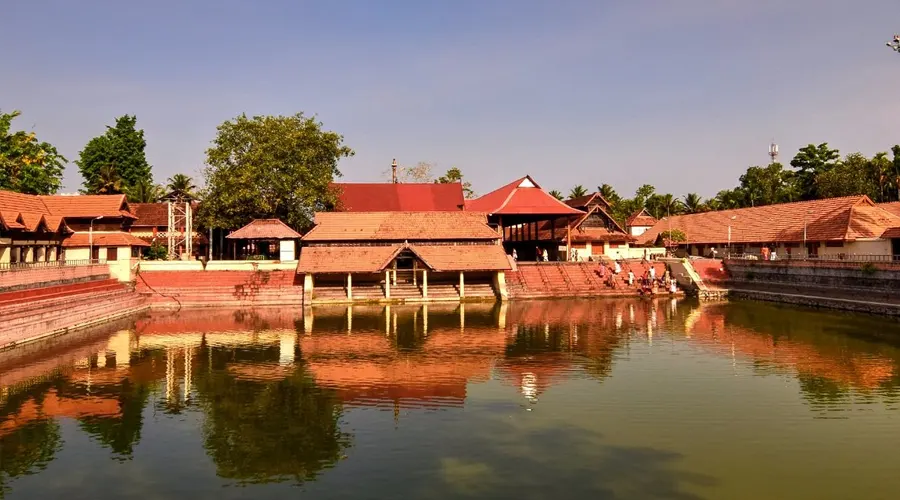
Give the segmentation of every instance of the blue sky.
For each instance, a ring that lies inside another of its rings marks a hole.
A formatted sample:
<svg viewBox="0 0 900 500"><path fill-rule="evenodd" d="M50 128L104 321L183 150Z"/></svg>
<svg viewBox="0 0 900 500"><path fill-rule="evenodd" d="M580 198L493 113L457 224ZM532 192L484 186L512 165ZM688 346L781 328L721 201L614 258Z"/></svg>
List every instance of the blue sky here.
<svg viewBox="0 0 900 500"><path fill-rule="evenodd" d="M773 138L780 144L784 163L805 143L826 141L844 152L876 153L900 141L900 56L883 46L900 27L900 2L893 0L692 0L568 1L492 0L443 2L354 0L305 1L159 0L151 2L34 0L4 4L4 30L0 30L0 110L23 110L17 126L34 130L73 161L86 142L123 114L136 114L148 141L147 154L159 182L179 171L198 176L216 125L243 112L250 114L316 114L328 129L340 132L357 155L341 163L345 181L378 181L394 156L403 164L430 161L441 171L457 165L481 194L529 173L545 188L567 191L577 183L592 188L606 181L626 195L645 182L677 195L693 191L707 197L733 185L748 165L765 163L768 144ZM65 191L75 191L82 181L73 163L65 174Z"/></svg>

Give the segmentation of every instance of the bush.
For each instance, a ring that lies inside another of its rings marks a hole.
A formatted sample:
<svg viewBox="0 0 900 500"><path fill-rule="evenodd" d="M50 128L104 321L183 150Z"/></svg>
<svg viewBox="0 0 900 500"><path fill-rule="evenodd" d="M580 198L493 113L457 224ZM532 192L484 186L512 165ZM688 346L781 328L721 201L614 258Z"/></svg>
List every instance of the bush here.
<svg viewBox="0 0 900 500"><path fill-rule="evenodd" d="M861 265L861 270L864 275L870 276L876 273L877 272L877 268L874 264L870 262L866 262Z"/></svg>
<svg viewBox="0 0 900 500"><path fill-rule="evenodd" d="M144 256L147 260L166 260L168 257L168 251L166 247L162 245L159 241L154 241L149 248L145 251Z"/></svg>

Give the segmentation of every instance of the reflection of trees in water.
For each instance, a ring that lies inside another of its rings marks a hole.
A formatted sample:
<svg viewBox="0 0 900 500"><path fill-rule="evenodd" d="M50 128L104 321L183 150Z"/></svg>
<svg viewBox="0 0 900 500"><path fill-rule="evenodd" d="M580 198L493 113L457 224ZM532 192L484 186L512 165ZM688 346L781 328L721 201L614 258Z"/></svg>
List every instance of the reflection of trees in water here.
<svg viewBox="0 0 900 500"><path fill-rule="evenodd" d="M33 474L45 468L55 457L56 452L61 449L62 442L59 424L53 418L41 418L43 419L28 422L6 432L0 431L0 498L3 498L8 488L9 480L20 476ZM60 381L60 376L35 385L24 391L9 395L0 410L0 423L17 415L27 402L31 401L40 406L47 392Z"/></svg>
<svg viewBox="0 0 900 500"><path fill-rule="evenodd" d="M8 488L9 479L32 474L44 469L50 461L54 459L56 453L61 447L61 440L59 424L53 418L31 422L19 427L8 434L0 436L0 499L4 496Z"/></svg>
<svg viewBox="0 0 900 500"><path fill-rule="evenodd" d="M257 363L261 361L278 361L278 353L267 349L236 349L212 348L212 352L200 352L195 379L199 402L205 413L204 431L205 447L216 465L218 476L237 480L241 483L261 483L294 480L298 482L310 480L340 459L342 452L349 444L349 435L341 432L339 425L342 408L333 391L319 389L310 375L300 366L290 367L291 372L285 377L242 378L228 371L227 364L235 362Z"/></svg>
<svg viewBox="0 0 900 500"><path fill-rule="evenodd" d="M127 379L123 379L120 384L96 386L91 389L91 395L118 399L120 414L114 417L102 416L87 416L79 419L79 425L81 429L102 444L108 447L121 459L130 459L133 453L134 448L140 440L143 423L143 411L149 400L150 389L147 385L134 383ZM79 393L86 390L83 385L74 386ZM70 390L65 391L70 394Z"/></svg>
<svg viewBox="0 0 900 500"><path fill-rule="evenodd" d="M572 347L569 325L564 326L555 324L535 325L529 325L519 324L516 329L513 336L507 344L505 353L507 357L527 356L536 354L566 352Z"/></svg>

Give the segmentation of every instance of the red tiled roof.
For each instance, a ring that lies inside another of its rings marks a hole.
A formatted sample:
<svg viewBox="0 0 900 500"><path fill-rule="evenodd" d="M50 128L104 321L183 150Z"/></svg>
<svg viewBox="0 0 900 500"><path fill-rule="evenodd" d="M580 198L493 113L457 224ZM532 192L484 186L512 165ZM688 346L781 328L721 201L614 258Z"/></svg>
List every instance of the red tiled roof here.
<svg viewBox="0 0 900 500"><path fill-rule="evenodd" d="M332 183L331 187L338 198L337 210L349 212L441 211L455 211L462 210L465 203L462 185L458 183L441 184L437 183Z"/></svg>
<svg viewBox="0 0 900 500"><path fill-rule="evenodd" d="M646 210L642 208L633 214L627 219L626 224L627 227L651 227L657 223L657 219L651 216Z"/></svg>
<svg viewBox="0 0 900 500"><path fill-rule="evenodd" d="M39 214L44 214L49 213L48 209L38 196L24 194L0 190L0 211L5 212L11 212L20 213L25 212Z"/></svg>
<svg viewBox="0 0 900 500"><path fill-rule="evenodd" d="M300 254L297 270L299 274L312 273L341 273L364 272L380 272L396 254L399 246L394 246L330 246L326 247L308 246L302 248Z"/></svg>
<svg viewBox="0 0 900 500"><path fill-rule="evenodd" d="M595 201L595 199L599 198L599 200L604 206L609 207L612 205L603 197L601 193L597 192L583 196L569 199L563 202L573 208L578 208L587 207L591 203Z"/></svg>
<svg viewBox="0 0 900 500"><path fill-rule="evenodd" d="M298 239L302 236L278 219L255 219L243 227L229 234L226 238L231 239L243 239L247 240L254 239Z"/></svg>
<svg viewBox="0 0 900 500"><path fill-rule="evenodd" d="M877 206L899 217L900 217L900 202L889 202L887 203L883 203L877 204Z"/></svg>
<svg viewBox="0 0 900 500"><path fill-rule="evenodd" d="M131 211L137 218L132 227L168 227L168 205L165 203L131 203L130 206Z"/></svg>
<svg viewBox="0 0 900 500"><path fill-rule="evenodd" d="M408 247L431 269L435 271L494 271L511 269L508 258L502 246L496 245L412 245Z"/></svg>
<svg viewBox="0 0 900 500"><path fill-rule="evenodd" d="M135 218L129 211L125 195L77 195L73 196L53 195L37 196L44 204L50 214L75 218L103 216L108 217L118 217Z"/></svg>
<svg viewBox="0 0 900 500"><path fill-rule="evenodd" d="M466 210L479 211L494 215L583 215L583 211L575 209L544 192L530 176L526 176L481 197L466 203Z"/></svg>
<svg viewBox="0 0 900 500"><path fill-rule="evenodd" d="M150 244L137 237L125 232L105 233L93 232L93 246L127 246L148 247ZM91 233L79 232L64 240L62 246L67 248L76 247L87 247L91 245Z"/></svg>
<svg viewBox="0 0 900 500"><path fill-rule="evenodd" d="M900 238L900 227L893 227L886 230L881 236L882 239L896 239Z"/></svg>
<svg viewBox="0 0 900 500"><path fill-rule="evenodd" d="M590 210L577 220L570 223L572 241L581 242L589 242L593 241L604 242L629 242L634 241L634 238L626 233L612 217L599 205L595 205L589 209ZM603 214L618 230L611 231L603 227L584 227L583 223L596 212ZM539 225L538 234L538 240L552 240L552 222L548 221ZM566 239L566 226L556 228L556 236L557 240L562 241ZM513 235L511 231L507 231L508 239L512 239Z"/></svg>
<svg viewBox="0 0 900 500"><path fill-rule="evenodd" d="M0 223L7 229L25 229L25 226L18 221L19 213L15 211L7 211L3 210L5 211L0 211Z"/></svg>
<svg viewBox="0 0 900 500"><path fill-rule="evenodd" d="M457 211L451 212L316 212L316 225L303 238L303 242L328 241L395 241L450 240L482 240L499 239L499 235L487 225L485 214L476 212Z"/></svg>
<svg viewBox="0 0 900 500"><path fill-rule="evenodd" d="M46 231L47 227L42 214L38 213L24 212L20 214L23 225L24 224L26 231L35 232L41 229Z"/></svg>
<svg viewBox="0 0 900 500"><path fill-rule="evenodd" d="M371 273L383 271L400 252L407 249L417 256L425 266L434 271L479 271L510 270L510 263L501 245L401 245L367 246L307 246L302 249L297 269L297 273L342 273L365 272Z"/></svg>
<svg viewBox="0 0 900 500"><path fill-rule="evenodd" d="M877 206L866 195L826 199L678 216L661 220L638 238L638 242L644 244L653 243L659 234L671 228L683 231L689 243L703 244L714 243L726 243L728 239L728 227L731 226L731 242L738 243L799 242L804 240L804 227L806 227L806 241L850 241L861 238L879 238L887 229L900 226L900 218Z"/></svg>

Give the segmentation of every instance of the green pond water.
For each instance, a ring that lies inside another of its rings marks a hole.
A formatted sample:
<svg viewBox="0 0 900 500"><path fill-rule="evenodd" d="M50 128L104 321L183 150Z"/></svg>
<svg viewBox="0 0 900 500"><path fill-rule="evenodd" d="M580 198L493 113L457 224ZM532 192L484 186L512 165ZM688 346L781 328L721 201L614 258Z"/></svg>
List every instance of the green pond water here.
<svg viewBox="0 0 900 500"><path fill-rule="evenodd" d="M291 498L690 499L892 499L900 497L900 322L872 317L813 311L754 303L700 304L688 301L588 300L389 307L185 311L144 316L0 353L0 497L11 499L241 499Z"/></svg>

